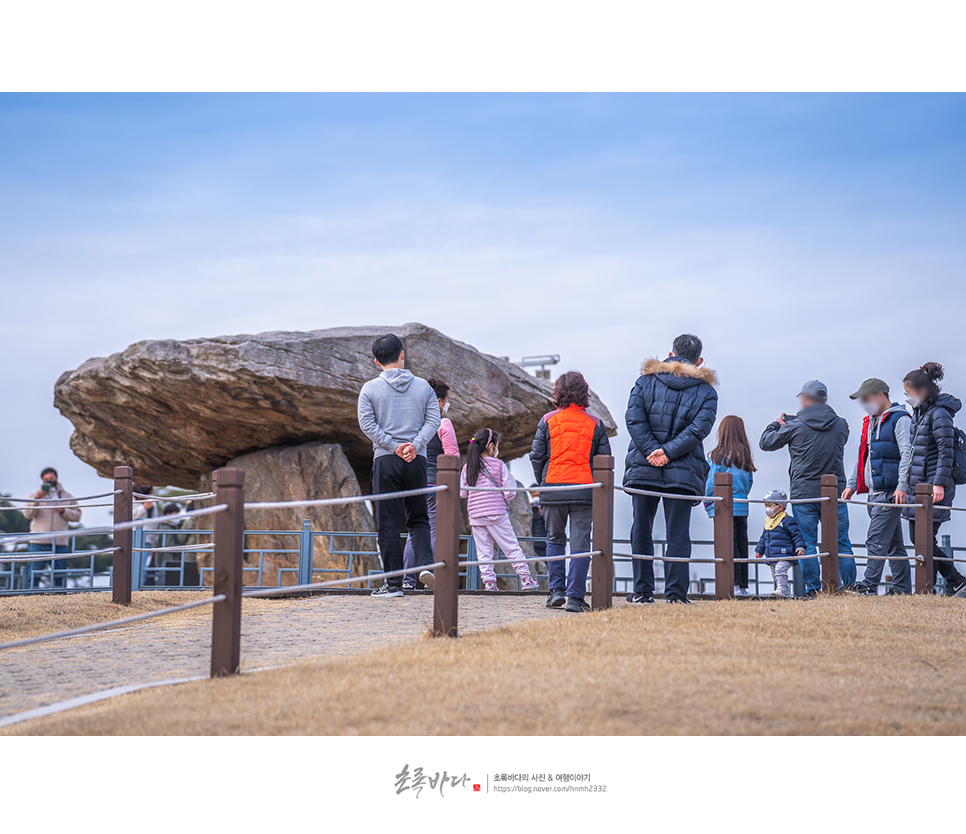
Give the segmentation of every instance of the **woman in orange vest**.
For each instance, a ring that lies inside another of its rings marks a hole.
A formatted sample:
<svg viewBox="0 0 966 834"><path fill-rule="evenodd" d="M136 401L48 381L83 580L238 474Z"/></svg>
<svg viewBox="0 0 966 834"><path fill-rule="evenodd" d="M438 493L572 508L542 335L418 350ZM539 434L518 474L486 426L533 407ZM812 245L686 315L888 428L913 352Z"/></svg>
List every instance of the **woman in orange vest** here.
<svg viewBox="0 0 966 834"><path fill-rule="evenodd" d="M565 555L567 540L566 530L569 518L571 554L591 552L592 490L587 487L571 490L545 491L543 487L593 484L592 461L595 455L611 455L610 445L602 420L587 413L590 397L590 387L581 373L571 370L557 380L552 394L556 410L541 418L532 446L530 458L536 480L541 486L539 498L547 529L547 560ZM565 574L563 559L548 561L550 591L546 604L549 609L564 606L567 612L578 613L591 610L585 599L590 556L570 559L569 573Z"/></svg>

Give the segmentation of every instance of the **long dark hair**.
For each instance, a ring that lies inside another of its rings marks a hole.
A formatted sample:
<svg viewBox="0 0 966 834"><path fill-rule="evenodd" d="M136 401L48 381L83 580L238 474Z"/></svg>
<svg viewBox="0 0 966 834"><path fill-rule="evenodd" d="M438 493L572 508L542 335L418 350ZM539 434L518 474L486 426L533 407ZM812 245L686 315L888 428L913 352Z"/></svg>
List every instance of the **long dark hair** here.
<svg viewBox="0 0 966 834"><path fill-rule="evenodd" d="M582 374L577 371L568 371L556 380L552 394L554 403L558 409L564 409L573 404L586 409L589 405L589 386Z"/></svg>
<svg viewBox="0 0 966 834"><path fill-rule="evenodd" d="M445 400L451 389L448 384L440 380L431 377L428 382L433 389L438 400Z"/></svg>
<svg viewBox="0 0 966 834"><path fill-rule="evenodd" d="M751 472L757 471L753 461L752 453L744 422L741 417L734 415L727 415L722 419L718 429L718 443L710 453L709 457L714 464L724 466L733 466L744 471Z"/></svg>
<svg viewBox="0 0 966 834"><path fill-rule="evenodd" d="M904 378L904 383L908 383L911 387L917 390L924 390L928 392L925 402L932 403L940 393L938 382L944 378L944 370L940 364L935 362L927 362L919 368L909 372Z"/></svg>
<svg viewBox="0 0 966 834"><path fill-rule="evenodd" d="M500 438L500 433L484 427L478 431L470 441L467 457L467 485L476 486L483 469L482 458L486 452L487 447L491 444L498 446Z"/></svg>

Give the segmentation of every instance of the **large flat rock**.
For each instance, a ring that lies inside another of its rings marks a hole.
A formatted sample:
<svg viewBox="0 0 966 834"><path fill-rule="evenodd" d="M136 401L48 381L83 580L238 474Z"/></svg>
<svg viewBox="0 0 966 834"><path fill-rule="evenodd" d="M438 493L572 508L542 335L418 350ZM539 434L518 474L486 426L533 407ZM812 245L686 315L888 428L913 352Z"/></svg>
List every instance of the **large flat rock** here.
<svg viewBox="0 0 966 834"><path fill-rule="evenodd" d="M116 464L132 465L138 481L195 488L201 476L243 454L276 446L291 446L313 441L340 443L361 484L368 485L372 446L359 429L356 416L357 395L363 383L377 374L369 348L379 334L394 331L404 339L408 367L418 376L442 378L453 387L451 413L463 449L473 433L485 425L502 432L501 455L508 460L527 454L539 416L552 408L550 383L528 375L520 368L418 323L397 327L351 327L304 332L279 332L188 340L143 341L107 358L94 358L60 377L55 387L55 405L76 427L70 443L75 454L109 478ZM595 396L590 409L604 420L611 434L617 431L614 421L605 407Z"/></svg>

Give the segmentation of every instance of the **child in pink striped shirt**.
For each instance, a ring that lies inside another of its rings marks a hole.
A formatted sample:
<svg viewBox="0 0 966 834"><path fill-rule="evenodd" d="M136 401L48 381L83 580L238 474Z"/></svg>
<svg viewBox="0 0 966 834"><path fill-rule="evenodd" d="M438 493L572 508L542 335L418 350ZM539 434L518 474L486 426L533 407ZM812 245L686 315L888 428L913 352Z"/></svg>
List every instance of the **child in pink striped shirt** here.
<svg viewBox="0 0 966 834"><path fill-rule="evenodd" d="M491 563L494 557L494 544L499 547L520 578L522 590L535 590L539 586L532 576L509 519L508 508L516 492L505 489L517 485L508 468L498 457L500 434L484 427L470 441L467 463L461 473L461 497L466 498L470 523L477 549L479 562ZM495 572L492 564L481 564L480 569L486 591L498 591ZM492 492L468 492L466 486L487 487L494 488Z"/></svg>

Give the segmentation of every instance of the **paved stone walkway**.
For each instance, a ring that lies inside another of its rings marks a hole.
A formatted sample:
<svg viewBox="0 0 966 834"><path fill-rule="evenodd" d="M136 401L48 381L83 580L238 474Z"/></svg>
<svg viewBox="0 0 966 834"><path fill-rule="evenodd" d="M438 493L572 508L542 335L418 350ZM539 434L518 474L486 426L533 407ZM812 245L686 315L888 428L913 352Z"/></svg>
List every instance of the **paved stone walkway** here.
<svg viewBox="0 0 966 834"><path fill-rule="evenodd" d="M204 608L188 617L157 619L114 630L5 651L0 656L0 717L120 686L207 675L210 662L211 610ZM242 610L242 670L286 664L298 660L360 653L373 648L421 637L432 623L432 595L412 595L400 600L378 600L356 595L290 600L263 600ZM523 620L551 616L570 616L561 611L547 611L542 596L460 596L460 632L465 634Z"/></svg>

